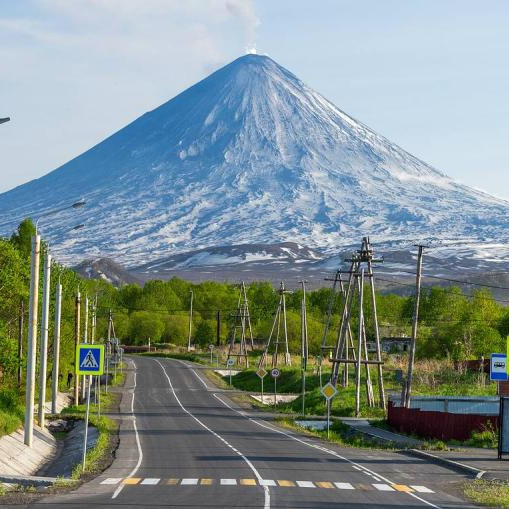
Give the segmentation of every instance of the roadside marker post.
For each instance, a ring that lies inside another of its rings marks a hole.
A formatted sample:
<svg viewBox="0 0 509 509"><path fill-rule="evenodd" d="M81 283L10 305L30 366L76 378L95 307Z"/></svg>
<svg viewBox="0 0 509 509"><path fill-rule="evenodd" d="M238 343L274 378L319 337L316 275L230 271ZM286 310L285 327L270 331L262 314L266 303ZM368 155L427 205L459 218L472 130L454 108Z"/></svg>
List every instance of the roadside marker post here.
<svg viewBox="0 0 509 509"><path fill-rule="evenodd" d="M262 367L260 367L257 371L256 373L259 378L260 378L261 382L261 399L262 405L264 402L264 378L267 374L267 371Z"/></svg>
<svg viewBox="0 0 509 509"><path fill-rule="evenodd" d="M92 376L98 376L102 374L104 369L104 345L79 344L76 351L76 376L81 375L88 375L88 384L86 410L84 440L82 462L82 470L85 471L85 467L87 447L88 433L89 411L90 407L91 383Z"/></svg>
<svg viewBox="0 0 509 509"><path fill-rule="evenodd" d="M209 345L210 355L210 363L212 366L213 362L213 355L214 345L212 344Z"/></svg>
<svg viewBox="0 0 509 509"><path fill-rule="evenodd" d="M271 370L271 375L274 380L274 408L276 408L277 402L277 380L281 374L279 369L275 368Z"/></svg>
<svg viewBox="0 0 509 509"><path fill-rule="evenodd" d="M329 438L330 430L330 414L331 400L338 392L334 385L330 381L322 388L321 392L327 401L327 438Z"/></svg>
<svg viewBox="0 0 509 509"><path fill-rule="evenodd" d="M234 363L234 360L230 358L227 361L227 366L229 369L229 375L230 389L232 386L232 367Z"/></svg>

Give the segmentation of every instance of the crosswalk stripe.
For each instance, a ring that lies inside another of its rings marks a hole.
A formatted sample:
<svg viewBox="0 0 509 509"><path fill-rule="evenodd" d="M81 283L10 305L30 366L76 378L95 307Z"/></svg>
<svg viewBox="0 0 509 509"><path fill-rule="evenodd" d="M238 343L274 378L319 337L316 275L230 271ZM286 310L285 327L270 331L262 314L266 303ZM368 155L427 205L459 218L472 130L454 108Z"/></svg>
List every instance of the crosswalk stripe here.
<svg viewBox="0 0 509 509"><path fill-rule="evenodd" d="M130 485L135 485L139 483L141 479L139 478L126 478L123 480L123 484Z"/></svg>
<svg viewBox="0 0 509 509"><path fill-rule="evenodd" d="M106 478L108 479L104 479L100 484L113 485L120 483L123 479L124 478Z"/></svg>
<svg viewBox="0 0 509 509"><path fill-rule="evenodd" d="M159 483L160 479L161 478L146 478L139 484L146 485L156 485Z"/></svg>
<svg viewBox="0 0 509 509"><path fill-rule="evenodd" d="M434 493L434 491L424 486L416 485L411 485L410 487L416 491L420 493Z"/></svg>
<svg viewBox="0 0 509 509"><path fill-rule="evenodd" d="M355 490L354 486L352 486L352 484L345 482L334 482L334 485L339 489Z"/></svg>
<svg viewBox="0 0 509 509"><path fill-rule="evenodd" d="M256 480L254 479L240 479L240 484L246 486L256 486Z"/></svg>
<svg viewBox="0 0 509 509"><path fill-rule="evenodd" d="M431 489L422 485L389 484L383 483L364 484L356 483L324 481L307 481L277 480L265 479L259 480L252 478L231 479L225 478L220 479L204 478L170 478L162 481L163 484L172 485L194 486L195 485L210 486L218 481L221 486L255 486L286 487L315 488L347 490L353 490L366 491L375 490L387 492L392 492L396 491L410 493L414 492L423 493L436 493ZM157 485L161 483L161 478L141 478L130 477L126 478L107 478L102 480L99 484L108 485L115 485L120 483L127 485Z"/></svg>
<svg viewBox="0 0 509 509"><path fill-rule="evenodd" d="M382 491L395 491L394 488L393 488L387 484L373 484L373 485L377 490Z"/></svg>
<svg viewBox="0 0 509 509"><path fill-rule="evenodd" d="M316 484L319 488L323 488L330 489L334 488L334 486L331 482L325 481L327 482L316 482Z"/></svg>
<svg viewBox="0 0 509 509"><path fill-rule="evenodd" d="M307 481L296 481L296 482L299 487L306 488L316 488L316 487L313 482Z"/></svg>
<svg viewBox="0 0 509 509"><path fill-rule="evenodd" d="M197 485L198 483L198 479L196 478L185 478L181 480L181 485Z"/></svg>
<svg viewBox="0 0 509 509"><path fill-rule="evenodd" d="M410 493L414 491L413 489L406 485L400 484L393 484L392 487L397 491L406 492L410 492Z"/></svg>
<svg viewBox="0 0 509 509"><path fill-rule="evenodd" d="M221 479L220 482L221 485L237 485L237 480L235 479Z"/></svg>

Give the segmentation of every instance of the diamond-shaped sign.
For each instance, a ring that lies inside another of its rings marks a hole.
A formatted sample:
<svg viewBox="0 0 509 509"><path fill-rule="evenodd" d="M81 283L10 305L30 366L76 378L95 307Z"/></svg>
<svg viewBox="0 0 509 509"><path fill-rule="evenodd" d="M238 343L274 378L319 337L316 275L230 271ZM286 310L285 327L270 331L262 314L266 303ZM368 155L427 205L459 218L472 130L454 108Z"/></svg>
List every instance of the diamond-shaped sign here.
<svg viewBox="0 0 509 509"><path fill-rule="evenodd" d="M336 388L329 382L323 387L321 391L324 397L328 400L332 399L338 392Z"/></svg>
<svg viewBox="0 0 509 509"><path fill-rule="evenodd" d="M260 379L262 379L267 375L267 371L263 368L259 368L256 372L256 373Z"/></svg>

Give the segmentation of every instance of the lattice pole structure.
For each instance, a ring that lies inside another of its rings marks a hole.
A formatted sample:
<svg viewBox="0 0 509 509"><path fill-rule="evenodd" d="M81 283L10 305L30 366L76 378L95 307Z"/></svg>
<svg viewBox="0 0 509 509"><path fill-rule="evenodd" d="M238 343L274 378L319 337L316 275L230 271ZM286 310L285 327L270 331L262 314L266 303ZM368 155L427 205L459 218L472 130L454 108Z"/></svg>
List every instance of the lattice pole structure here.
<svg viewBox="0 0 509 509"><path fill-rule="evenodd" d="M272 366L277 368L279 361L279 356L283 353L284 355L284 361L286 365L291 365L291 359L288 344L287 324L286 315L286 306L285 295L290 292L286 291L282 281L278 292L280 296L270 334L259 362L259 367L266 365L269 352L272 345L273 345L274 350L272 354ZM284 352L280 352L281 348Z"/></svg>
<svg viewBox="0 0 509 509"><path fill-rule="evenodd" d="M247 321L246 316L246 308L247 300L245 297L245 287L243 281L239 291L238 305L236 311L232 314L233 320L233 324L230 336L228 358L236 358L238 364L241 359L244 361L246 368L249 367L249 362L246 337L246 325ZM252 334L251 336L251 345L252 343Z"/></svg>
<svg viewBox="0 0 509 509"><path fill-rule="evenodd" d="M245 284L243 280L241 283L241 292L243 300L242 307L243 318L246 330L249 334L249 344L252 351L254 348L254 342L252 328L250 318L249 308Z"/></svg>
<svg viewBox="0 0 509 509"><path fill-rule="evenodd" d="M361 366L365 365L365 377L367 401L369 406L374 406L375 404L371 380L370 365L376 365L377 373L379 406L385 409L385 394L383 382L383 374L379 330L375 294L375 287L373 269L373 264L382 260L376 260L368 236L362 239L361 249L348 260L351 264L348 283L345 291L341 280L340 287L344 297L341 321L339 326L334 356L332 362L331 383L336 385L339 377L341 365L343 367L342 384L348 383L348 364L356 364L356 400L359 399L361 378L360 374ZM370 360L367 344L366 325L364 308L367 304L364 298L364 278L370 279L371 301L376 359ZM355 349L350 323L355 295L358 295L359 311ZM349 356L349 351L352 351L352 360ZM356 409L360 402L356 401ZM340 278L336 277L339 283Z"/></svg>

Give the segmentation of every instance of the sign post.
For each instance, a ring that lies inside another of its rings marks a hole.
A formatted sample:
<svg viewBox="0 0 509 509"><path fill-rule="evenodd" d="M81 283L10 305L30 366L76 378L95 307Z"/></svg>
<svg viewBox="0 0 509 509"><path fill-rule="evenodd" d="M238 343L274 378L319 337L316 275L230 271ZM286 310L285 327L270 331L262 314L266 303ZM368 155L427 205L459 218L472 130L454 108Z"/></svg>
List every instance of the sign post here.
<svg viewBox="0 0 509 509"><path fill-rule="evenodd" d="M276 368L275 368L271 370L271 375L274 380L274 408L276 408L277 402L277 379L279 378L280 374L280 370Z"/></svg>
<svg viewBox="0 0 509 509"><path fill-rule="evenodd" d="M229 377L230 389L232 386L232 367L234 363L234 360L230 358L227 361L227 366L229 370Z"/></svg>
<svg viewBox="0 0 509 509"><path fill-rule="evenodd" d="M256 373L257 375L261 380L261 399L262 405L264 402L264 395L263 397L264 391L264 378L267 374L267 371L262 367L260 367L257 371Z"/></svg>
<svg viewBox="0 0 509 509"><path fill-rule="evenodd" d="M91 379L93 375L98 376L102 374L104 369L104 345L79 344L76 351L76 376L81 375L88 375L88 385L86 409L84 441L82 461L82 468L85 472L85 466L87 447L90 402L91 384Z"/></svg>
<svg viewBox="0 0 509 509"><path fill-rule="evenodd" d="M212 366L213 360L213 355L214 345L212 344L209 345L210 355L210 363Z"/></svg>
<svg viewBox="0 0 509 509"><path fill-rule="evenodd" d="M332 398L336 395L338 391L332 383L328 382L322 389L321 391L323 395L327 401L327 438L329 438L330 432L330 410L331 402Z"/></svg>

